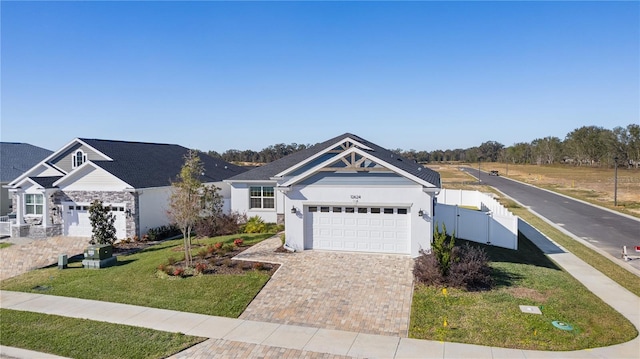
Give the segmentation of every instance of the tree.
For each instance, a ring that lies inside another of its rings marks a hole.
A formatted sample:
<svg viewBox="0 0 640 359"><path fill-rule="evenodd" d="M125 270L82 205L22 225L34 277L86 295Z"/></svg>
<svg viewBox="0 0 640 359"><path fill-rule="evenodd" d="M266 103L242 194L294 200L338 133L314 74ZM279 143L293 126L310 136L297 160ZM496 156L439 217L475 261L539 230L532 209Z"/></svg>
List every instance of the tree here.
<svg viewBox="0 0 640 359"><path fill-rule="evenodd" d="M185 162L178 177L177 181L172 183L172 192L170 198L170 209L167 214L181 230L183 237L183 243L185 255L185 264L187 267L192 266L191 245L191 236L192 228L203 212L203 192L206 193L200 177L204 172L204 167L200 159L195 151L189 151L185 157Z"/></svg>
<svg viewBox="0 0 640 359"><path fill-rule="evenodd" d="M92 235L90 243L93 244L111 244L116 240L115 215L111 213L109 207L104 207L102 201L98 200L94 200L89 208L89 217L92 228Z"/></svg>

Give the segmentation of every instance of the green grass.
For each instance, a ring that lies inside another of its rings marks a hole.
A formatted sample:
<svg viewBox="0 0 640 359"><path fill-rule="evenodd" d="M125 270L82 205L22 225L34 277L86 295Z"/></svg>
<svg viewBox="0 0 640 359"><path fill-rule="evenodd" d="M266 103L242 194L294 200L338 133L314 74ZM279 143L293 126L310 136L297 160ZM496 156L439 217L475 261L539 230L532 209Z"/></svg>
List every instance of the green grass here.
<svg viewBox="0 0 640 359"><path fill-rule="evenodd" d="M445 298L441 289L417 284L414 292L409 336L414 338L456 342L512 348L542 350L576 350L611 345L628 341L638 335L635 327L624 317L603 302L567 273L561 270L529 241L521 236L519 240L519 250L515 251L472 243L485 248L492 261L491 265L496 285L491 291L473 292L449 288ZM518 305L531 305L540 307L543 315L521 313ZM551 323L556 320L566 322L574 326L575 330L570 332L557 329Z"/></svg>
<svg viewBox="0 0 640 359"><path fill-rule="evenodd" d="M183 350L205 340L206 339L177 333L172 333L131 326L114 324L38 313L0 309L0 313L2 320L2 334L0 338L0 344L7 346L15 347L80 359L135 358L164 358Z"/></svg>
<svg viewBox="0 0 640 359"><path fill-rule="evenodd" d="M182 278L175 277L163 278L156 277L156 268L170 257L182 258L182 250L175 251L182 245L182 239L161 243L129 256L119 256L117 266L98 270L83 269L80 260L71 261L68 269L62 270L53 267L37 270L0 282L0 289L82 298L198 313L217 316L238 317L271 277L267 273L255 271L248 271L241 275L204 275ZM253 244L272 236L272 234L244 234L200 240L200 244L211 244L216 242L233 243L234 238L243 238L245 244Z"/></svg>
<svg viewBox="0 0 640 359"><path fill-rule="evenodd" d="M6 248L11 246L13 245L12 243L4 242L2 243L0 243L0 249Z"/></svg>

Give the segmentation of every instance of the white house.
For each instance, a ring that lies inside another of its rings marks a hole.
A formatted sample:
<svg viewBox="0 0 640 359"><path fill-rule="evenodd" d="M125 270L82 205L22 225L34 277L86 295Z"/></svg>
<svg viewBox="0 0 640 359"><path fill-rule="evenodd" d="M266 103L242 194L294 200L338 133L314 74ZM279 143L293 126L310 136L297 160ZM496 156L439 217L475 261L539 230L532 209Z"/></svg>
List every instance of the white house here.
<svg viewBox="0 0 640 359"><path fill-rule="evenodd" d="M433 234L433 220L435 196L441 189L440 174L350 133L346 133L307 149L225 180L231 187L231 209L246 213L250 216L258 215L268 222L285 222L286 243L297 250L316 249L339 251L356 251L403 254L418 256L420 249L429 249Z"/></svg>
<svg viewBox="0 0 640 359"><path fill-rule="evenodd" d="M168 224L167 212L172 180L176 179L183 165L188 149L177 145L76 138L9 183L8 187L13 196L16 224L12 226L12 236L38 238L58 235L91 237L91 227L88 214L88 207L93 200L101 200L115 214L118 239L145 235L149 229ZM216 185L225 200L225 210L230 208L230 186L222 181L241 173L246 169L203 154L199 156L206 170L200 178L203 183Z"/></svg>

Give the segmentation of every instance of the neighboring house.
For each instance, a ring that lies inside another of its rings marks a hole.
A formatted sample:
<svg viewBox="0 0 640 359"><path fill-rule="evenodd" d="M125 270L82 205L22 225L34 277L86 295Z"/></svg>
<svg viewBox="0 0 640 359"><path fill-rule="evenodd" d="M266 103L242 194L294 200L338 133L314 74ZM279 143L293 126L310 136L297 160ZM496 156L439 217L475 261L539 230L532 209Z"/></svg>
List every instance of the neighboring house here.
<svg viewBox="0 0 640 359"><path fill-rule="evenodd" d="M285 222L287 244L297 250L312 249L393 253L418 256L420 249L430 249L433 232L433 220L435 196L441 189L440 174L350 133L346 133L312 147L225 180L231 187L231 209L245 213L249 216L259 216L268 222Z"/></svg>
<svg viewBox="0 0 640 359"><path fill-rule="evenodd" d="M52 153L52 151L25 143L4 142L0 142L0 216L5 216L10 213L14 212L11 198L9 196L8 189L3 187L10 182L41 161Z"/></svg>
<svg viewBox="0 0 640 359"><path fill-rule="evenodd" d="M9 183L13 197L17 222L12 228L12 236L44 237L58 235L91 237L91 230L88 208L93 200L101 200L115 214L118 239L144 235L149 229L170 223L167 214L172 181L176 179L184 163L188 149L177 145L76 138ZM230 186L221 181L246 171L240 167L204 154L200 154L205 170L200 179L203 183L214 184L221 189L221 194L225 200L225 210L229 210Z"/></svg>

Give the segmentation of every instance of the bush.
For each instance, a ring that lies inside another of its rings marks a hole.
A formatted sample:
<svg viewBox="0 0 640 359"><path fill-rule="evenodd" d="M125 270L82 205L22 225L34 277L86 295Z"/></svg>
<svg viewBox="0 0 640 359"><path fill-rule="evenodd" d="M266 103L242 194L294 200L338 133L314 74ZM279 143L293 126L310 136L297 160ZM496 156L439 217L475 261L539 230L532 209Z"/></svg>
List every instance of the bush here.
<svg viewBox="0 0 640 359"><path fill-rule="evenodd" d="M202 273L208 268L207 264L203 263L197 263L195 267L195 272L198 273Z"/></svg>
<svg viewBox="0 0 640 359"><path fill-rule="evenodd" d="M194 225L194 230L197 236L197 237L204 238L215 237L217 234L217 223L215 215L210 217L200 218Z"/></svg>
<svg viewBox="0 0 640 359"><path fill-rule="evenodd" d="M175 236L182 234L180 230L176 225L165 226L167 225L149 229L146 235L148 239L154 241L158 241L166 239Z"/></svg>
<svg viewBox="0 0 640 359"><path fill-rule="evenodd" d="M244 243L243 239L242 238L238 238L234 240L233 244L237 247L241 247Z"/></svg>
<svg viewBox="0 0 640 359"><path fill-rule="evenodd" d="M488 257L485 251L481 248L467 244L456 248L454 252L455 259L449 270L448 281L449 285L453 287L463 287L469 290L476 290L491 289L493 282L491 275L491 270Z"/></svg>
<svg viewBox="0 0 640 359"><path fill-rule="evenodd" d="M254 216L250 218L249 219L245 226L244 232L247 233L266 233L267 231L267 226L264 221L263 219L258 216Z"/></svg>
<svg viewBox="0 0 640 359"><path fill-rule="evenodd" d="M446 277L452 262L453 254L453 250L455 242L455 233L450 236L447 236L446 231L446 227L444 223L442 225L442 230L440 230L438 224L436 223L433 236L434 237L432 247L433 252L437 261L443 277Z"/></svg>
<svg viewBox="0 0 640 359"><path fill-rule="evenodd" d="M420 256L416 258L413 273L416 280L417 281L427 285L439 286L445 284L445 279L440 268L438 261L433 253L428 253L423 250L420 251Z"/></svg>
<svg viewBox="0 0 640 359"><path fill-rule="evenodd" d="M197 256L202 259L205 259L208 253L208 252L207 248L200 248L198 252L197 251Z"/></svg>

